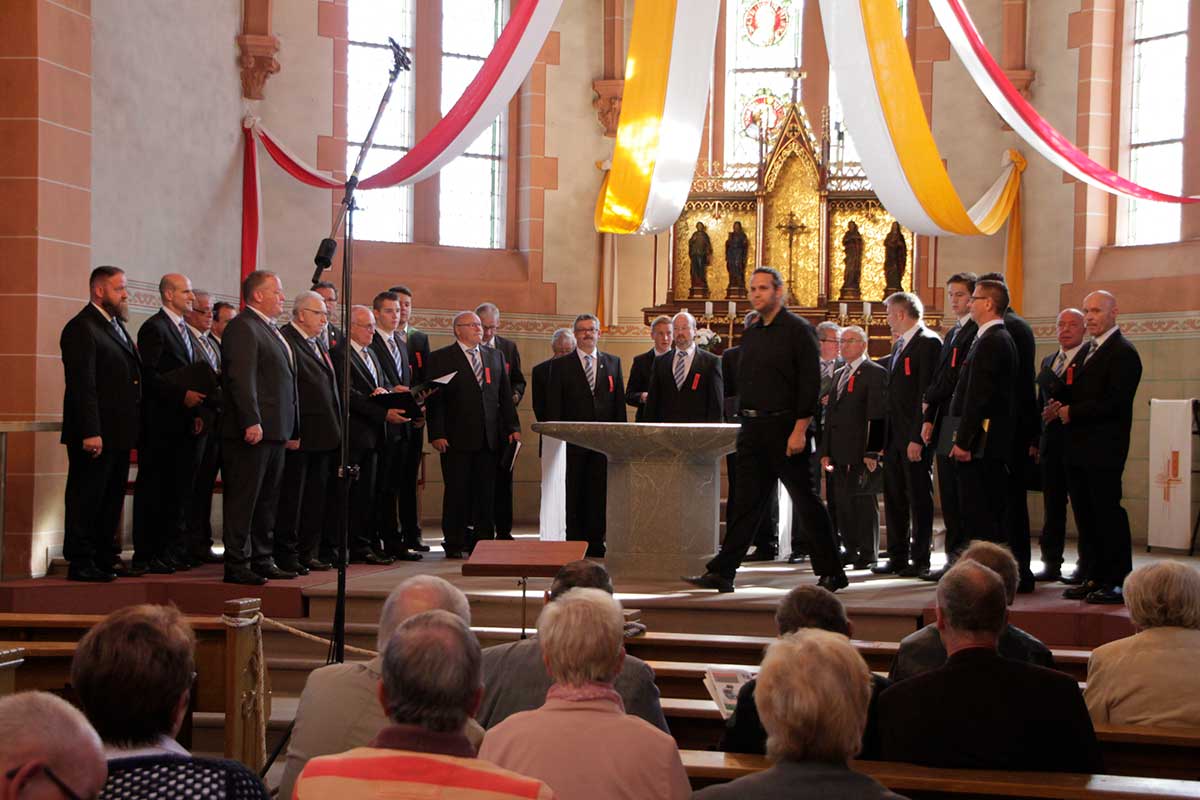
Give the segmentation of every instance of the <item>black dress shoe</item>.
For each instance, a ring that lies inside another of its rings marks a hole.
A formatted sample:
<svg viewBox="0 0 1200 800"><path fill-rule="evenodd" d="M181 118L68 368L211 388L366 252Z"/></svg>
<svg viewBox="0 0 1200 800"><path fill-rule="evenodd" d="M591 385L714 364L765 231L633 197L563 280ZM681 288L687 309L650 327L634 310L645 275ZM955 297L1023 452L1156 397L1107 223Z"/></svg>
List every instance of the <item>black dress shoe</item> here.
<svg viewBox="0 0 1200 800"><path fill-rule="evenodd" d="M277 567L283 571L295 573L300 576L309 574L309 570L301 563L297 560L283 560L276 562Z"/></svg>
<svg viewBox="0 0 1200 800"><path fill-rule="evenodd" d="M496 540L513 541L514 538L511 533L512 532L504 533L497 532L495 536Z"/></svg>
<svg viewBox="0 0 1200 800"><path fill-rule="evenodd" d="M777 555L775 551L771 549L761 548L755 548L755 551L744 558L745 562L767 562L777 560Z"/></svg>
<svg viewBox="0 0 1200 800"><path fill-rule="evenodd" d="M126 566L124 562L118 559L111 563L104 571L110 572L118 578L125 577L132 577L130 567Z"/></svg>
<svg viewBox="0 0 1200 800"><path fill-rule="evenodd" d="M903 562L894 562L888 561L887 563L878 565L872 568L872 573L879 575L888 575L899 574L901 570L905 569L908 565Z"/></svg>
<svg viewBox="0 0 1200 800"><path fill-rule="evenodd" d="M924 572L928 572L928 568L919 566L915 564L910 564L898 570L895 574L899 577L906 578L915 578L920 576Z"/></svg>
<svg viewBox="0 0 1200 800"><path fill-rule="evenodd" d="M1090 594L1101 588L1096 582L1089 580L1077 585L1072 586L1063 592L1062 596L1067 599L1077 600L1084 599Z"/></svg>
<svg viewBox="0 0 1200 800"><path fill-rule="evenodd" d="M793 554L789 556L788 561L789 564L796 564L803 563L807 558L807 554Z"/></svg>
<svg viewBox="0 0 1200 800"><path fill-rule="evenodd" d="M1059 579L1062 583L1073 586L1077 586L1084 583L1084 579L1078 570L1077 570L1069 575L1064 575Z"/></svg>
<svg viewBox="0 0 1200 800"><path fill-rule="evenodd" d="M851 567L855 570L865 570L872 569L877 562L864 560L856 560Z"/></svg>
<svg viewBox="0 0 1200 800"><path fill-rule="evenodd" d="M444 555L446 559L452 559L459 560L464 559L464 553L460 550L456 549L446 548L444 551Z"/></svg>
<svg viewBox="0 0 1200 800"><path fill-rule="evenodd" d="M313 559L302 563L303 566L310 572L328 571L332 569L332 564L323 560L317 559Z"/></svg>
<svg viewBox="0 0 1200 800"><path fill-rule="evenodd" d="M932 582L938 582L947 570L943 568L937 570L927 569L920 572L917 577L923 581Z"/></svg>
<svg viewBox="0 0 1200 800"><path fill-rule="evenodd" d="M425 553L431 550L430 546L426 545L420 539L406 540L406 546L410 551Z"/></svg>
<svg viewBox="0 0 1200 800"><path fill-rule="evenodd" d="M262 578L269 579L293 579L297 577L297 573L282 569L277 564L272 564L265 566L252 568L252 572Z"/></svg>
<svg viewBox="0 0 1200 800"><path fill-rule="evenodd" d="M1036 583L1035 578L1032 573L1027 573L1027 574L1020 576L1017 589L1017 594L1030 594L1034 592L1036 587Z"/></svg>
<svg viewBox="0 0 1200 800"><path fill-rule="evenodd" d="M693 576L682 576L682 580L696 587L706 589L714 589L720 593L730 593L734 591L734 584L733 580L722 577L724 576L709 572L701 575Z"/></svg>
<svg viewBox="0 0 1200 800"><path fill-rule="evenodd" d="M1085 601L1090 604L1111 604L1118 605L1124 602L1122 587L1112 586L1104 586L1090 593L1085 597Z"/></svg>
<svg viewBox="0 0 1200 800"><path fill-rule="evenodd" d="M1063 580L1063 577L1059 569L1053 569L1047 568L1033 574L1035 582L1053 582Z"/></svg>
<svg viewBox="0 0 1200 800"><path fill-rule="evenodd" d="M257 586L265 585L268 581L267 578L245 567L230 567L226 566L224 576L224 582L234 584Z"/></svg>
<svg viewBox="0 0 1200 800"><path fill-rule="evenodd" d="M144 562L136 561L132 562L132 570L141 572L141 574L174 574L175 568L171 565L160 559L155 558Z"/></svg>
<svg viewBox="0 0 1200 800"><path fill-rule="evenodd" d="M840 573L835 575L826 575L819 578L817 585L831 592L834 592L849 585L849 580L844 574Z"/></svg>
<svg viewBox="0 0 1200 800"><path fill-rule="evenodd" d="M194 563L199 561L199 564L216 564L223 563L224 559L223 556L216 553L211 550L207 550L193 553L192 557Z"/></svg>
<svg viewBox="0 0 1200 800"><path fill-rule="evenodd" d="M407 561L412 562L422 560L423 556L419 553L412 552L408 550L392 550L387 552L387 557L391 558L395 561Z"/></svg>
<svg viewBox="0 0 1200 800"><path fill-rule="evenodd" d="M112 570L119 577L140 577L145 575L147 571L146 565L136 562L132 562L126 566L122 564L122 570L117 570L117 564L114 563Z"/></svg>
<svg viewBox="0 0 1200 800"><path fill-rule="evenodd" d="M69 581L92 582L100 583L113 581L116 577L115 573L97 568L94 564L73 564L69 566L67 577Z"/></svg>
<svg viewBox="0 0 1200 800"><path fill-rule="evenodd" d="M188 557L180 555L172 555L168 556L163 556L160 560L165 564L170 566L176 571L190 571L192 564Z"/></svg>

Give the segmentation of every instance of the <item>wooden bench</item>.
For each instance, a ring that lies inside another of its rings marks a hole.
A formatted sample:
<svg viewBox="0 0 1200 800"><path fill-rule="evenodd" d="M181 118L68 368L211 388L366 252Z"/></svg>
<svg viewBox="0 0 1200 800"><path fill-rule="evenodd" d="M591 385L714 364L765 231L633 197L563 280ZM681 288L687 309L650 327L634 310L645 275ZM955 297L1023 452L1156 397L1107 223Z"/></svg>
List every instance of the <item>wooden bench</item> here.
<svg viewBox="0 0 1200 800"><path fill-rule="evenodd" d="M251 678L256 658L258 623L238 627L227 625L219 616L188 616L197 639L195 655L197 678L193 701L193 711L223 713L225 717L225 756L239 760L256 769L262 764L262 754L256 751L247 711L257 699L249 696L255 690ZM105 615L30 614L0 613L0 694L10 691L40 690L61 692L68 687L71 662L78 642L91 627L104 619ZM225 616L251 621L261 612L261 599L250 598L227 601L224 606ZM237 709L237 713L228 713L227 709Z"/></svg>
<svg viewBox="0 0 1200 800"><path fill-rule="evenodd" d="M891 790L912 798L953 796L1025 798L1108 798L1123 800L1169 798L1200 798L1200 782L1173 779L1133 777L1118 775L1086 775L1058 773L941 769L889 762L854 761L851 767L868 775ZM681 749L680 754L694 789L725 782L768 768L771 762L761 756Z"/></svg>

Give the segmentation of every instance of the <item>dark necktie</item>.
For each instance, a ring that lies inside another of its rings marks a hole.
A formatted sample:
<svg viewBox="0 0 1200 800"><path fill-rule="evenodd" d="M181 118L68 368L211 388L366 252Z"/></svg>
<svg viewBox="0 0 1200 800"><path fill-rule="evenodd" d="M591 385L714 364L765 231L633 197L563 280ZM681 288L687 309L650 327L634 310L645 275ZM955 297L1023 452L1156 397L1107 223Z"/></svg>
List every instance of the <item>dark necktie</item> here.
<svg viewBox="0 0 1200 800"><path fill-rule="evenodd" d="M468 350L470 357L471 365L478 385L482 388L484 381L484 374L482 365L477 347Z"/></svg>
<svg viewBox="0 0 1200 800"><path fill-rule="evenodd" d="M897 368L900 354L903 348L904 338L899 338L894 344L891 353L890 367L893 372Z"/></svg>
<svg viewBox="0 0 1200 800"><path fill-rule="evenodd" d="M837 392L837 398L840 399L847 385L852 372L851 368L848 364L843 371L838 383Z"/></svg>
<svg viewBox="0 0 1200 800"><path fill-rule="evenodd" d="M677 389L682 389L683 384L686 376L686 353L678 350L675 362L673 373L675 382Z"/></svg>
<svg viewBox="0 0 1200 800"><path fill-rule="evenodd" d="M594 393L595 387L595 370L592 355L585 354L585 375L589 385L590 390Z"/></svg>
<svg viewBox="0 0 1200 800"><path fill-rule="evenodd" d="M1052 366L1053 371L1057 376L1061 377L1065 371L1066 365L1066 354L1064 351L1060 350Z"/></svg>

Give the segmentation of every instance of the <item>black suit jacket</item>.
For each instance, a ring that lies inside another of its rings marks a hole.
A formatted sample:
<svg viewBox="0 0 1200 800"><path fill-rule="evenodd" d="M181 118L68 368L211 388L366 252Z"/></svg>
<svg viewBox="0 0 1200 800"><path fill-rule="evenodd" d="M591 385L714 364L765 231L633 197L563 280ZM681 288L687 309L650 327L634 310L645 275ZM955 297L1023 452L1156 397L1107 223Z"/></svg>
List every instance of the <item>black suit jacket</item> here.
<svg viewBox="0 0 1200 800"><path fill-rule="evenodd" d="M726 420L733 420L739 411L737 377L740 352L740 346L725 348L721 355L723 379L724 412Z"/></svg>
<svg viewBox="0 0 1200 800"><path fill-rule="evenodd" d="M429 374L438 376L457 371L455 377L429 398L426 410L430 442L443 438L448 440L450 447L459 453L498 449L511 433L518 432L520 427L503 355L495 349L481 345L479 349L485 376L482 386L477 382L468 357L457 342L433 352L429 360Z"/></svg>
<svg viewBox="0 0 1200 800"><path fill-rule="evenodd" d="M719 423L723 421L723 380L720 358L696 346L692 362L681 389L676 387L673 370L677 350L673 349L654 360L648 396L645 406L644 421L670 423Z"/></svg>
<svg viewBox="0 0 1200 800"><path fill-rule="evenodd" d="M825 432L820 445L820 455L829 457L837 466L859 466L867 452L877 453L883 449L885 420L887 405L887 369L865 358L848 380L840 397L835 389L850 366L844 366L834 374L834 385L825 414L826 418Z"/></svg>
<svg viewBox="0 0 1200 800"><path fill-rule="evenodd" d="M318 336L317 345L321 352L320 357L315 353L305 337L293 324L287 324L280 329L289 342L295 355L300 422L300 449L304 451L326 451L338 448L341 437L340 399L331 359L327 362L328 354Z"/></svg>
<svg viewBox="0 0 1200 800"><path fill-rule="evenodd" d="M879 697L879 721L882 743L882 759L946 768L1092 773L1101 771L1101 758L1089 714L1075 679L1054 670L1004 658L992 649L974 648L953 653L944 666L896 683Z"/></svg>
<svg viewBox="0 0 1200 800"><path fill-rule="evenodd" d="M345 339L330 353L339 387L342 376L343 359L350 358L350 375L349 398L350 421L348 434L350 449L358 451L370 450L379 447L385 439L387 409L382 405L369 399L375 389L381 385L370 374L362 359L355 351L349 339ZM387 379L383 366L371 348L367 346L362 353L371 360L377 374L386 385Z"/></svg>
<svg viewBox="0 0 1200 800"><path fill-rule="evenodd" d="M222 338L222 388L225 410L222 419L222 436L242 440L246 428L260 424L263 429L263 440L279 442L299 438L299 413L295 374L285 345L254 310L247 308L229 321Z"/></svg>
<svg viewBox="0 0 1200 800"><path fill-rule="evenodd" d="M429 362L431 350L427 334L417 329L409 327L406 344L408 348L409 358L413 373L413 384L418 383L440 375L429 370Z"/></svg>
<svg viewBox="0 0 1200 800"><path fill-rule="evenodd" d="M532 404L536 421L544 421L548 419L546 411L551 374L553 366L557 359L551 358L534 366L531 371L531 378Z"/></svg>
<svg viewBox="0 0 1200 800"><path fill-rule="evenodd" d="M399 354L399 365L392 355L381 333L377 329L370 346L383 370L384 382L389 389L397 385L411 386L413 382L413 370L406 343L397 337L395 339ZM411 435L412 427L410 423L404 423L399 425L391 424L387 426L388 435L393 439L407 438Z"/></svg>
<svg viewBox="0 0 1200 800"><path fill-rule="evenodd" d="M105 450L130 450L136 448L141 426L142 375L140 358L127 332L121 337L99 310L90 303L64 326L60 339L65 381L61 442L71 447L80 447L83 439L101 435Z"/></svg>
<svg viewBox="0 0 1200 800"><path fill-rule="evenodd" d="M632 362L625 394L625 403L636 408L635 417L635 422L645 422L645 404L640 395L649 391L653 363L656 357L656 351L652 348L646 352L635 356Z"/></svg>
<svg viewBox="0 0 1200 800"><path fill-rule="evenodd" d="M935 442L940 428L940 422L947 412L962 366L978 332L978 325L969 318L955 333L948 332L943 342L933 376L925 393L924 401L927 405L923 421L933 423Z"/></svg>
<svg viewBox="0 0 1200 800"><path fill-rule="evenodd" d="M1013 445L1015 454L1023 458L1027 457L1029 447L1037 444L1041 428L1039 408L1037 404L1035 383L1036 349L1035 339L1031 326L1010 308L1004 313L1004 325L1013 340L1017 356L1017 366L1015 375L1013 400L1014 404L1015 428Z"/></svg>
<svg viewBox="0 0 1200 800"><path fill-rule="evenodd" d="M588 421L625 422L624 393L620 358L597 350L595 386L594 393L589 387L578 350L561 358L552 371L546 408L548 421Z"/></svg>
<svg viewBox="0 0 1200 800"><path fill-rule="evenodd" d="M1041 422L1040 412L1051 400L1070 405L1074 386L1074 377L1080 370L1090 346L1089 342L1084 342L1066 367L1061 377L1054 375L1053 366L1058 354L1058 349L1051 353L1041 362L1037 383L1037 405L1042 429L1039 441L1039 450L1043 459L1057 457L1061 459L1065 442L1065 425L1056 417L1048 423Z"/></svg>
<svg viewBox="0 0 1200 800"><path fill-rule="evenodd" d="M328 349L331 351L343 341L344 337L344 332L337 326L332 323L327 323L328 329Z"/></svg>
<svg viewBox="0 0 1200 800"><path fill-rule="evenodd" d="M1140 356L1132 343L1117 330L1083 362L1075 374L1069 413L1070 422L1066 425L1065 462L1075 466L1122 469L1128 454L1134 399L1142 373Z"/></svg>
<svg viewBox="0 0 1200 800"><path fill-rule="evenodd" d="M888 443L891 448L905 449L909 443L923 444L921 429L924 419L921 405L935 371L942 344L940 338L927 328L921 326L903 349L889 365L888 392Z"/></svg>
<svg viewBox="0 0 1200 800"><path fill-rule="evenodd" d="M515 396L514 404L518 406L526 391L526 380L521 368L521 362L519 352L516 343L501 336L495 335L491 347L497 350L504 356L512 392Z"/></svg>
<svg viewBox="0 0 1200 800"><path fill-rule="evenodd" d="M986 456L1009 461L1013 450L1012 439L1014 432L1014 388L1018 357L1011 337L1002 323L988 329L978 336L963 365L950 406L950 415L961 418L954 441L964 450L974 451L984 431L984 420L989 420L984 452Z"/></svg>
<svg viewBox="0 0 1200 800"><path fill-rule="evenodd" d="M167 379L167 374L189 366L196 360L203 360L203 356L195 350L199 344L189 341L193 345L192 356L189 355L180 331L169 318L162 308L146 320L138 330L137 339L148 400L143 406L146 435L150 437L178 437L191 435L193 422L197 412L184 406L185 389Z"/></svg>

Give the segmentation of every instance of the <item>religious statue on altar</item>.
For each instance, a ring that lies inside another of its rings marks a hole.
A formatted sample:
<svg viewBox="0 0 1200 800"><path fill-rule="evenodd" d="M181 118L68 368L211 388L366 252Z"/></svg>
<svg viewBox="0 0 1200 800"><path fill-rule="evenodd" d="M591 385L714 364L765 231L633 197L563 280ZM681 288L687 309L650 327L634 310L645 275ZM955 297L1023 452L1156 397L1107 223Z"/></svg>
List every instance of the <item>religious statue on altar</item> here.
<svg viewBox="0 0 1200 800"><path fill-rule="evenodd" d="M862 270L863 240L855 221L851 220L848 224L846 233L842 239L842 243L844 254L844 279L840 294L840 300L854 300L860 298L860 286Z"/></svg>
<svg viewBox="0 0 1200 800"><path fill-rule="evenodd" d="M898 222L893 222L890 230L885 240L885 262L884 266L886 285L885 291L886 295L902 291L903 280L906 269L907 259L907 242Z"/></svg>
<svg viewBox="0 0 1200 800"><path fill-rule="evenodd" d="M707 268L711 262L713 251L711 241L706 231L706 226L701 222L696 222L695 231L689 239L688 249L691 266L691 281L689 297L708 297Z"/></svg>
<svg viewBox="0 0 1200 800"><path fill-rule="evenodd" d="M750 244L740 221L734 221L732 229L727 238L725 245L725 258L729 281L726 299L741 299L746 297L745 274Z"/></svg>

